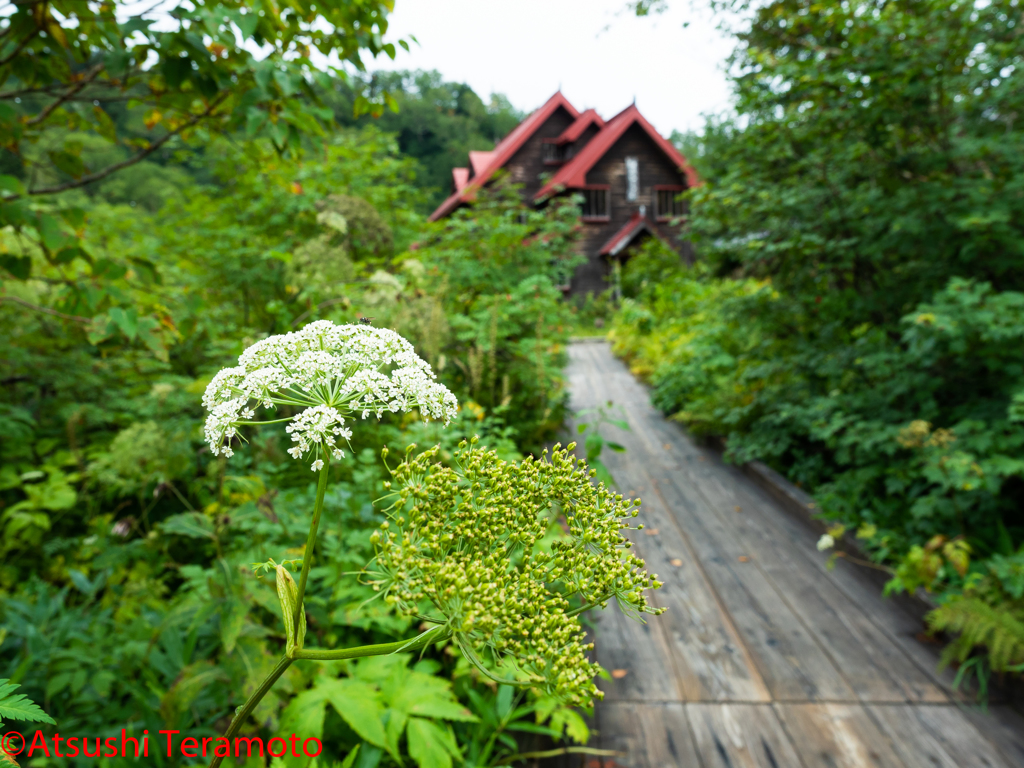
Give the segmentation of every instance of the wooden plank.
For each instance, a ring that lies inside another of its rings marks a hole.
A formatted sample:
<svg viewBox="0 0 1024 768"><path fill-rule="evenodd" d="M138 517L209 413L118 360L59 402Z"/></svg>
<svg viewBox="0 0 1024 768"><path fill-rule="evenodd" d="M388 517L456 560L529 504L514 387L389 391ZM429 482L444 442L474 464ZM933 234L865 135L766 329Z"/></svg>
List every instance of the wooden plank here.
<svg viewBox="0 0 1024 768"><path fill-rule="evenodd" d="M855 701L855 694L812 635L768 580L758 564L756 555L751 553L724 529L700 497L670 478L651 478L651 483L659 497L671 508L718 596L728 612L774 699L794 701Z"/></svg>
<svg viewBox="0 0 1024 768"><path fill-rule="evenodd" d="M643 505L640 519L645 523L645 532L632 535L637 554L645 560L649 571L658 575L664 586L651 596L655 605L669 608L665 614L649 619L663 630L673 654L675 671L685 701L770 701L770 695L738 633L707 583L707 579L689 546L672 522L670 514L655 498ZM628 487L641 487L648 481L630 471L616 467L616 475Z"/></svg>
<svg viewBox="0 0 1024 768"><path fill-rule="evenodd" d="M979 733L956 705L916 705L870 705L869 710L882 730L887 734L904 763L911 768L1009 768L992 744Z"/></svg>
<svg viewBox="0 0 1024 768"><path fill-rule="evenodd" d="M607 463L612 472L631 471L642 477L663 508L672 510L675 527L696 557L771 694L776 700L799 701L855 701L856 696L823 650L778 592L772 587L749 554L737 543L735 535L725 530L692 484L674 482L680 473L667 470L676 462L660 444L652 445L646 428L653 419L637 413L643 406L630 388L637 385L629 374L601 377L610 398L630 403L625 410L633 428L628 432L619 430L615 435L627 448L626 454L611 455Z"/></svg>
<svg viewBox="0 0 1024 768"><path fill-rule="evenodd" d="M685 705L687 714L702 765L706 768L800 768L801 762L770 704L690 704Z"/></svg>
<svg viewBox="0 0 1024 768"><path fill-rule="evenodd" d="M972 722L979 731L995 745L1006 762L1015 768L1024 768L1024 717L1009 706L991 706L984 713L971 706L961 710Z"/></svg>
<svg viewBox="0 0 1024 768"><path fill-rule="evenodd" d="M595 649L597 662L613 675L613 680L598 680L598 688L604 692L606 701L634 701L638 702L681 701L681 694L677 686L672 658L660 628L653 623L659 621L656 617L644 624L623 615L617 607L610 605L606 610L590 612L595 622Z"/></svg>
<svg viewBox="0 0 1024 768"><path fill-rule="evenodd" d="M904 651L839 590L831 580L820 578L820 572L806 558L800 547L771 529L765 521L763 504L742 490L741 478L730 478L723 469L708 461L709 466L702 476L699 489L723 525L755 558L766 576L816 638L861 700L867 702L948 701L947 695L924 672L914 665Z"/></svg>
<svg viewBox="0 0 1024 768"><path fill-rule="evenodd" d="M681 703L649 704L615 702L599 704L596 711L598 725L597 742L601 748L624 753L604 762L633 768L694 768L699 765L696 750L683 707Z"/></svg>
<svg viewBox="0 0 1024 768"><path fill-rule="evenodd" d="M889 738L882 733L870 715L858 704L780 704L776 709L804 765L809 768L903 768L904 764L897 754Z"/></svg>

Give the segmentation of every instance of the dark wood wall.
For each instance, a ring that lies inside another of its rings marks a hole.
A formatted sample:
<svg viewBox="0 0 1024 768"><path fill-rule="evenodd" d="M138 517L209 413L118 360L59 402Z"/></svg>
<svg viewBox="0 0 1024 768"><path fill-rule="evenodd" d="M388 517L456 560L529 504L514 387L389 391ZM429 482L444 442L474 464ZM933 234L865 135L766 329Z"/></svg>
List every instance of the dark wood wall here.
<svg viewBox="0 0 1024 768"><path fill-rule="evenodd" d="M513 182L523 185L522 191L523 199L531 205L533 197L542 187L541 175L555 173L559 166L555 165L546 165L543 160L544 140L558 137L574 120L570 113L560 106L548 119L523 145L512 157L505 166Z"/></svg>
<svg viewBox="0 0 1024 768"><path fill-rule="evenodd" d="M609 184L609 222L585 222L580 251L588 257L588 262L577 269L572 282L572 294L598 293L609 287L610 262L597 254L615 233L619 231L641 206L646 206L646 218L663 239L674 247L688 263L692 263L693 257L691 245L680 236L679 228L656 222L656 185L685 185L685 177L670 161L641 127L634 124L589 172L586 180L588 184ZM630 156L637 157L639 168L639 193L636 201L626 201L627 188L625 159Z"/></svg>

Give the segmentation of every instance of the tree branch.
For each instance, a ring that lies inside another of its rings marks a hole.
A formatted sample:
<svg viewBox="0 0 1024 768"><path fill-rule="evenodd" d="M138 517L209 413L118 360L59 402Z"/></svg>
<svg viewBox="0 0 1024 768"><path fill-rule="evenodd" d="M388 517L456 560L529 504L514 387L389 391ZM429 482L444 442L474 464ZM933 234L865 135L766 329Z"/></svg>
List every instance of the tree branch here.
<svg viewBox="0 0 1024 768"><path fill-rule="evenodd" d="M57 109L63 104L76 95L96 78L99 74L104 69L105 65L101 63L96 65L92 68L83 76L81 80L75 83L62 95L53 102L45 107L40 113L26 122L28 126L36 125L44 121Z"/></svg>
<svg viewBox="0 0 1024 768"><path fill-rule="evenodd" d="M31 34L27 36L19 43L11 54L0 60L0 66L6 65L18 56L21 52L38 34L40 30L37 25L36 30Z"/></svg>
<svg viewBox="0 0 1024 768"><path fill-rule="evenodd" d="M34 311L51 315L66 320L87 324L92 322L92 319L80 316L69 315L52 309L33 304L17 297L9 296L0 296L0 302L6 301L16 303Z"/></svg>
<svg viewBox="0 0 1024 768"><path fill-rule="evenodd" d="M82 177L76 180L53 186L29 190L27 194L31 196L59 193L71 189L75 189L105 178L118 170L134 165L155 152L173 137L211 115L216 108L226 99L229 93L225 92L216 99L201 113L192 116L184 123L156 141L147 148L128 159L112 165L102 170ZM18 199L20 195L3 197L4 202L9 202Z"/></svg>

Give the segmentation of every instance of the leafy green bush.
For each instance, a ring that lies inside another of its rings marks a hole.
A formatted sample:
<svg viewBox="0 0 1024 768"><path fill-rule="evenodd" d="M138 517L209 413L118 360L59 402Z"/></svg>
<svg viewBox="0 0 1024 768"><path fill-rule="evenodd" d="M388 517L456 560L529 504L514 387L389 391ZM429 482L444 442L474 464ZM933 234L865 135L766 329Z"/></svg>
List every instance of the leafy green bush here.
<svg viewBox="0 0 1024 768"><path fill-rule="evenodd" d="M250 436L250 449L216 457L203 444L200 399L212 375L254 341L326 317L351 322L361 315L408 333L463 403L447 430L411 414L390 416L352 437L354 461L332 467L317 558L309 576L307 644L325 646L391 642L415 634L412 623L381 603L352 577L372 556L368 535L383 520L375 502L385 476L379 446L439 445L438 460L451 463L461 441L477 435L504 460L518 460L558 425L566 396L561 371L567 324L554 286L560 261L572 251L568 214L557 207L520 222L521 207L506 194L446 225L429 226L412 210L420 198L411 183L412 167L388 137L371 128L332 136L316 159L281 159L266 146L213 143L206 148L210 185L190 184L155 213L126 206L90 206L83 238L94 258L55 264L36 251L28 280L4 277L4 289L22 303L4 302L0 325L11 346L4 360L0 415L0 676L17 682L68 731L115 735L179 727L183 735L216 736L228 715L270 671L284 645L275 590L247 573L252 562L299 558L315 497L308 466L290 460L285 432ZM587 739L578 714L531 694L498 696L458 652L432 651L405 666L451 692L474 713L472 720L426 719L453 736L462 754L488 766L519 751L512 734ZM272 736L295 695L317 687L317 675L290 671L260 706L254 733ZM385 743L364 742L353 768L370 768L413 753L418 725ZM323 759L340 760L363 740L336 709L326 708L322 723L331 744ZM406 688L397 680L372 684L384 716ZM339 661L327 670L338 681L356 674ZM502 723L499 740L479 724L489 718ZM416 751L423 761L444 759Z"/></svg>

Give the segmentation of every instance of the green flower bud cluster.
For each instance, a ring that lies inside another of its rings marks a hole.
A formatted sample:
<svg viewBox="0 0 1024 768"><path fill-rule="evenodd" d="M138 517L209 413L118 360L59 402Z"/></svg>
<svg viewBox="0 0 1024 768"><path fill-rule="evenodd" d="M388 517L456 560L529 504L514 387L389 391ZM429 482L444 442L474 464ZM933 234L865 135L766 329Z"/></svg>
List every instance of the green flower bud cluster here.
<svg viewBox="0 0 1024 768"><path fill-rule="evenodd" d="M644 570L644 561L627 551L630 545L622 533L639 511L640 500L628 501L601 484L594 486L585 464L570 453L574 445L516 463L500 460L495 452L475 448L476 438L460 444L452 468L436 463L437 447L412 457L411 450L386 484L396 498L383 524L370 536L377 556L366 573L387 602L402 611L448 627L464 655L486 675L502 682L535 686L569 704L585 706L601 695L592 681L599 668L586 657L593 644L587 644L577 616L583 608L605 606L612 598L630 615L662 613L649 603L644 590L662 586ZM554 536L559 523L568 528L567 534ZM422 616L423 605L432 605L430 614ZM570 597L582 605L573 611Z"/></svg>

